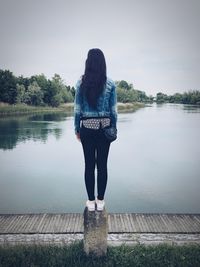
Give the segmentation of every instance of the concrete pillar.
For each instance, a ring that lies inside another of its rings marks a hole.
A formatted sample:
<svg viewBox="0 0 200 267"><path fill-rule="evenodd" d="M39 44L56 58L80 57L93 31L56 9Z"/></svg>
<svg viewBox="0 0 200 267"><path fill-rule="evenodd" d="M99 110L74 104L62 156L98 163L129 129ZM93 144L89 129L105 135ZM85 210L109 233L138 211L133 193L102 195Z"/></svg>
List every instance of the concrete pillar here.
<svg viewBox="0 0 200 267"><path fill-rule="evenodd" d="M106 255L107 251L107 246L108 226L108 215L105 209L105 207L103 211L96 211L98 210L92 211L88 211L88 207L85 207L84 214L84 241L83 239L84 249L85 252L88 256L90 252L91 253L99 257L100 256Z"/></svg>

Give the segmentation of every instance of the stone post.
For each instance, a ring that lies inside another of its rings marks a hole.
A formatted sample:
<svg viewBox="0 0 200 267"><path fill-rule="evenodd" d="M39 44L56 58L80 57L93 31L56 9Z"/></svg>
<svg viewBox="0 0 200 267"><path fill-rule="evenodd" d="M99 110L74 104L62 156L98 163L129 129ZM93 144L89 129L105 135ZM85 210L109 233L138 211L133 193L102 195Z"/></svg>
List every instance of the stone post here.
<svg viewBox="0 0 200 267"><path fill-rule="evenodd" d="M99 257L100 256L106 255L107 251L107 245L108 225L108 215L105 209L101 211L96 211L98 210L92 211L88 211L88 207L85 207L84 214L84 241L83 239L84 249L85 252L88 256L90 252L91 253Z"/></svg>

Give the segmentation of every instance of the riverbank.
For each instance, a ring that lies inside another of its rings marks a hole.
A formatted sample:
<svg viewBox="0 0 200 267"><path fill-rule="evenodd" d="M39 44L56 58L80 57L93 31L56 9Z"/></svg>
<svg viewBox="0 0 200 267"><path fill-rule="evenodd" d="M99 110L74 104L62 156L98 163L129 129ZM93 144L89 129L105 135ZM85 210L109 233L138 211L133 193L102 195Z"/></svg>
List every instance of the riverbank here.
<svg viewBox="0 0 200 267"><path fill-rule="evenodd" d="M145 107L145 103L140 102L126 103L122 103L118 102L117 105L118 112L125 112L136 111L137 109Z"/></svg>
<svg viewBox="0 0 200 267"><path fill-rule="evenodd" d="M5 103L0 102L0 116L19 115L27 114L44 113L64 112L73 112L74 104L72 103L68 103L62 104L58 107L53 107L47 106L41 107L43 106L32 106L24 104L14 104L12 105ZM145 103L136 102L134 103L117 103L117 108L119 112L121 112L134 111L140 108L145 106Z"/></svg>
<svg viewBox="0 0 200 267"><path fill-rule="evenodd" d="M27 114L44 113L64 112L68 112L73 111L73 103L69 103L58 106L60 107L40 106L34 106L23 104L15 104L11 105L6 103L2 103L1 101L0 106L0 116L19 115Z"/></svg>

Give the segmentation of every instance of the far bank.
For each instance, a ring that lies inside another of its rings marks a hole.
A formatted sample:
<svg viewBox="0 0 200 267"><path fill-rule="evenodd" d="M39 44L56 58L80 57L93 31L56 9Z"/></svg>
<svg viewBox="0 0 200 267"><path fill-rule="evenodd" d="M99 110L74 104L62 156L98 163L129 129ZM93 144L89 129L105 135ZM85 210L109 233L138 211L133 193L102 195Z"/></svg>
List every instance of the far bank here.
<svg viewBox="0 0 200 267"><path fill-rule="evenodd" d="M5 116L14 115L33 114L38 113L45 113L64 112L73 113L74 103L69 103L61 104L61 105L57 107L45 106L34 106L23 104L15 104L11 105L6 103L1 102L0 105L0 115L1 117ZM126 103L119 103L118 101L117 106L118 112L134 111L140 108L145 106L145 104L140 102Z"/></svg>

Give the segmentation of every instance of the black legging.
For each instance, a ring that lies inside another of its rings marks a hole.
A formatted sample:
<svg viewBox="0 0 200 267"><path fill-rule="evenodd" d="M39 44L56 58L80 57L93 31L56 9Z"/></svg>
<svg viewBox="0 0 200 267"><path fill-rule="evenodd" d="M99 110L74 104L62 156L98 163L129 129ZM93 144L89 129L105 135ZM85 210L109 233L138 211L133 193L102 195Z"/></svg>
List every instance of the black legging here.
<svg viewBox="0 0 200 267"><path fill-rule="evenodd" d="M83 148L85 163L85 171L84 175L86 188L89 200L95 200L94 189L95 191L95 165L97 165L97 185L98 199L100 200L104 199L105 192L107 183L107 162L110 144L103 134L103 130L101 129L95 130L97 129L91 129L85 128L82 124L80 131L80 135L81 141Z"/></svg>

